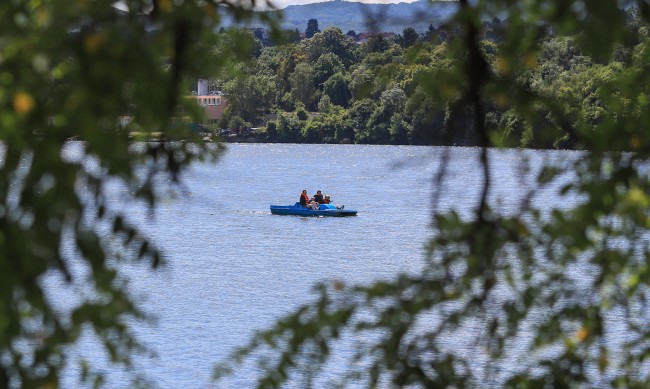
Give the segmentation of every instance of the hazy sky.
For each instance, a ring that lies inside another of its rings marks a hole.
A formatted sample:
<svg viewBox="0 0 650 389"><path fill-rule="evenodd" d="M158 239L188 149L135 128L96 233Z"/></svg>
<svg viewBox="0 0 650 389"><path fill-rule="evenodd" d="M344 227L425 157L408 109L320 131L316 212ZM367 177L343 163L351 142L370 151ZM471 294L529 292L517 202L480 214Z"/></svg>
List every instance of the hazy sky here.
<svg viewBox="0 0 650 389"><path fill-rule="evenodd" d="M294 5L312 3L326 1L328 0L269 0L278 8L283 8L289 5ZM368 3L390 3L407 2L411 2L416 0L345 0L348 1L352 1Z"/></svg>
<svg viewBox="0 0 650 389"><path fill-rule="evenodd" d="M266 0L274 4L276 8L283 8L289 5L295 5L312 3L328 1L335 1L333 0ZM368 3L382 3L386 4L390 3L411 2L418 0L344 0L346 1ZM117 0L113 5L118 8L123 10L127 8L121 0ZM266 7L255 7L264 9ZM252 4L249 0L247 4ZM264 0L261 0L260 3L264 1Z"/></svg>

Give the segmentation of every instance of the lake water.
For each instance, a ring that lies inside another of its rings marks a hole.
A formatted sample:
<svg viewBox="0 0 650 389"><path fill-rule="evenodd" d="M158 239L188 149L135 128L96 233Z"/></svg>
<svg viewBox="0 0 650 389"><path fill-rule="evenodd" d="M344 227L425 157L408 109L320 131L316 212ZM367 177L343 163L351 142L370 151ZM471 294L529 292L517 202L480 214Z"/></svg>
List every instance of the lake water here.
<svg viewBox="0 0 650 389"><path fill-rule="evenodd" d="M461 148L338 145L230 144L222 159L217 164L197 164L182 177L183 183L176 195L162 202L153 216L143 207L129 206L129 217L144 229L170 261L162 271L153 272L136 266L128 270L132 289L143 309L159 318L155 326L140 324L135 327L140 339L157 357L137 357L134 369L157 388L253 387L251 375L243 373L218 386L210 381L215 363L225 359L234 348L245 344L256 330L266 328L282 315L313 298L312 287L319 282L365 283L378 279L388 279L401 272L417 271L421 265L433 210L434 177L445 153L449 153L449 166L437 210L455 209L467 216L476 206L482 181L477 148ZM546 158L559 162L576 159L576 154L569 152L525 152L510 150L491 152L494 178L492 203L503 212L512 212L534 179L521 165L528 161L534 172ZM335 204L358 210L358 216L343 218L312 218L270 215L269 204L283 205L296 203L303 188L311 195L318 189L332 196ZM91 339L81 344L72 354L86 357L101 368L105 359ZM121 373L106 366L110 388L130 387ZM557 202L553 190L540 194L536 201L542 206L553 206ZM62 387L76 387L75 370L71 368ZM121 197L116 193L114 201L118 204Z"/></svg>

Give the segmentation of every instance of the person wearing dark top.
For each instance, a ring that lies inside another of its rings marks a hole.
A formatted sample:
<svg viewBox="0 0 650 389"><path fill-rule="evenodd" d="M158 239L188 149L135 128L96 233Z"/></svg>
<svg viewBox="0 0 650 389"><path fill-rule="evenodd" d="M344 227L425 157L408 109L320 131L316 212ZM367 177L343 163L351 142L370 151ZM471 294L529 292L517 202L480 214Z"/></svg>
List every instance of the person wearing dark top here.
<svg viewBox="0 0 650 389"><path fill-rule="evenodd" d="M322 194L321 190L318 190L316 194L314 195L312 199L318 204L322 204L324 199L324 198Z"/></svg>

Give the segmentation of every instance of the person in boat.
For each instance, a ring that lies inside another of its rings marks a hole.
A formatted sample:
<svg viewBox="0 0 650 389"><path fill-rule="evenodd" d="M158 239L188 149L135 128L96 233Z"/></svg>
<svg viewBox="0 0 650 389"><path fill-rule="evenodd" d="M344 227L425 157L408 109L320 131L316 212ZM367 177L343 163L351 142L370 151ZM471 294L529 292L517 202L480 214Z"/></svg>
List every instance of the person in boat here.
<svg viewBox="0 0 650 389"><path fill-rule="evenodd" d="M313 197L312 199L318 204L322 204L324 199L324 197L321 191L322 190L317 190L317 192Z"/></svg>
<svg viewBox="0 0 650 389"><path fill-rule="evenodd" d="M330 204L332 202L331 198L329 194L326 194L323 200L323 204ZM337 209L342 210L344 209L344 205L340 205L342 206L336 206Z"/></svg>
<svg viewBox="0 0 650 389"><path fill-rule="evenodd" d="M300 200L299 201L301 206L307 208L314 210L318 210L318 206L313 199L310 199L307 193L307 190L303 190L300 196Z"/></svg>

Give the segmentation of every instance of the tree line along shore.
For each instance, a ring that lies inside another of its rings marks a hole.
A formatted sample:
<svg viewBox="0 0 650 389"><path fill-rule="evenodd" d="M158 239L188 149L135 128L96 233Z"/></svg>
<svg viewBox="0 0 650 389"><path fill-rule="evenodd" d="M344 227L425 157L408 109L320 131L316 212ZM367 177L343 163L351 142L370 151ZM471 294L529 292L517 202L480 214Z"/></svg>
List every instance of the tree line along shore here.
<svg viewBox="0 0 650 389"><path fill-rule="evenodd" d="M225 141L426 145L475 145L479 142L471 131L473 116L467 112L453 110L454 99L461 97L455 84L439 82L434 85L429 80L447 72L451 75L458 64L449 59L448 51L457 32L440 25L420 34L409 26L400 34L372 34L359 41L359 34L333 27L320 31L316 20L311 19L304 35L294 32L286 44L275 44L258 31L244 30L221 31L216 39L215 50L245 39L250 45L239 50L239 55L221 60L230 62L231 71L212 79L223 91L229 103L221 120L213 124ZM595 59L584 53L576 42L581 37L556 34L550 27L541 29L539 51L522 57L515 62L498 55L505 29L503 22L496 18L484 23L480 46L493 77L518 77L517 81L532 93L544 96L561 112L547 109L526 117L515 111L511 97L504 93L483 102L486 111L485 124L495 144L510 147L550 148L582 148L572 139L572 128L593 125L612 119L603 96L612 80L639 69L638 61L643 55L643 44L648 38L648 26L631 10L626 21L630 37L624 44L619 44L607 60Z"/></svg>

